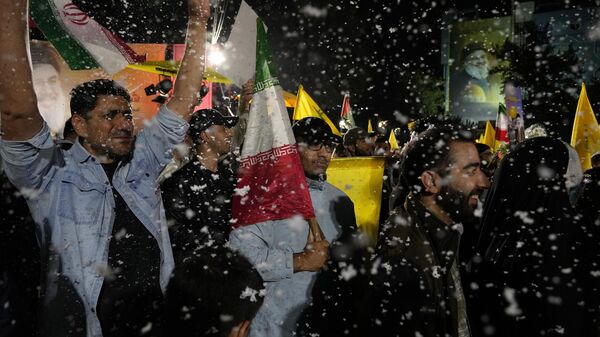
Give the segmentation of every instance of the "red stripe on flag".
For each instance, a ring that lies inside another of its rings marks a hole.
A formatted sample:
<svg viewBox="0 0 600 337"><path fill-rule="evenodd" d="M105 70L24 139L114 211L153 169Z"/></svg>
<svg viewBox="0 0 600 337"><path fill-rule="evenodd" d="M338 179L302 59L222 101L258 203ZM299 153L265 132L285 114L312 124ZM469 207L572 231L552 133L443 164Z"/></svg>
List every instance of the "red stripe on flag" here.
<svg viewBox="0 0 600 337"><path fill-rule="evenodd" d="M136 54L134 50L125 43L122 39L115 35L107 29L105 27L101 27L102 31L105 35L121 53L124 56L128 63L141 63L146 61L146 55L140 55Z"/></svg>
<svg viewBox="0 0 600 337"><path fill-rule="evenodd" d="M242 159L238 173L238 179L236 192L233 198L232 212L236 220L232 225L233 229L240 227L270 220L284 219L299 215L306 219L314 217L314 213L306 180L300 161L299 155L295 144L288 144L258 154L254 156Z"/></svg>
<svg viewBox="0 0 600 337"><path fill-rule="evenodd" d="M347 117L350 110L349 96L347 95L345 95L343 99L343 102L341 112L341 116L342 118L346 118Z"/></svg>
<svg viewBox="0 0 600 337"><path fill-rule="evenodd" d="M496 140L498 140L507 143L509 142L508 135L508 130L502 130L497 128L496 131Z"/></svg>

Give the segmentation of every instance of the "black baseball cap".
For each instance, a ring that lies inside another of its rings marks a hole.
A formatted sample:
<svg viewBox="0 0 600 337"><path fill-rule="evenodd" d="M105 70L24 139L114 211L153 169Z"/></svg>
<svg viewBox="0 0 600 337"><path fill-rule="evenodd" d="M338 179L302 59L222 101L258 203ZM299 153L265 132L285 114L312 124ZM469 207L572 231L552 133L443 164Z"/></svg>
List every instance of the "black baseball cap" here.
<svg viewBox="0 0 600 337"><path fill-rule="evenodd" d="M226 117L221 114L218 110L212 109L201 109L194 113L191 118L189 123L190 127L189 128L188 133L192 139L197 139L201 133L210 127L214 125L222 125L226 127L231 128L237 124L239 118L231 116Z"/></svg>
<svg viewBox="0 0 600 337"><path fill-rule="evenodd" d="M370 133L359 127L355 127L347 131L343 139L343 145L346 146L355 145L358 139L365 139L374 136L378 134L374 132Z"/></svg>
<svg viewBox="0 0 600 337"><path fill-rule="evenodd" d="M307 117L294 123L292 130L297 141L301 139L309 143L317 144L322 143L330 143L328 142L339 143L343 140L341 137L333 133L331 127L322 119L314 117Z"/></svg>

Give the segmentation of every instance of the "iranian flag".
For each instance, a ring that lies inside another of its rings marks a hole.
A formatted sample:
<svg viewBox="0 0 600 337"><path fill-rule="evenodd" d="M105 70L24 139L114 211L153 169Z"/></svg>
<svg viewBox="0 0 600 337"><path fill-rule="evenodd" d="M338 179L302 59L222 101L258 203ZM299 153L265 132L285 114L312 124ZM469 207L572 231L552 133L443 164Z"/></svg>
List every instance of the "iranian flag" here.
<svg viewBox="0 0 600 337"><path fill-rule="evenodd" d="M500 145L501 143L508 144L509 142L508 132L509 124L509 118L506 112L505 104L499 102L498 114L497 112L496 129L495 128L496 136L496 150Z"/></svg>
<svg viewBox="0 0 600 337"><path fill-rule="evenodd" d="M69 0L31 0L29 5L32 18L37 26L54 46L72 70L80 70L101 68L111 75L123 69L130 63L145 62L145 56L137 55L125 42L102 26L90 17Z"/></svg>
<svg viewBox="0 0 600 337"><path fill-rule="evenodd" d="M284 219L299 215L307 219L315 217L307 184L285 105L282 89L276 76L274 65L271 61L271 54L263 23L259 18L257 22L255 84L241 159L237 185L233 199L232 211L234 220L234 228L270 220Z"/></svg>
<svg viewBox="0 0 600 337"><path fill-rule="evenodd" d="M350 100L349 94L345 94L347 95L344 95L342 107L341 112L341 117L346 125L348 129L352 128L356 126L355 123L351 109Z"/></svg>

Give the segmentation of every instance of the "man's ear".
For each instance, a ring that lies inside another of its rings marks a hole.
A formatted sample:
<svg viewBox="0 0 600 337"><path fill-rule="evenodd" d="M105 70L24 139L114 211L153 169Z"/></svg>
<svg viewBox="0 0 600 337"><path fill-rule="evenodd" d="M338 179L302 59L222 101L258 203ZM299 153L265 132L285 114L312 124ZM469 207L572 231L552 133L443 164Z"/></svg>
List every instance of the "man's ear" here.
<svg viewBox="0 0 600 337"><path fill-rule="evenodd" d="M441 177L435 172L430 170L426 170L421 173L420 179L424 187L425 192L436 194L440 192L441 188Z"/></svg>
<svg viewBox="0 0 600 337"><path fill-rule="evenodd" d="M200 139L205 143L209 143L211 140L210 136L207 134L206 130L204 131L202 131L199 136L200 136Z"/></svg>
<svg viewBox="0 0 600 337"><path fill-rule="evenodd" d="M87 126L87 122L84 117L78 114L73 114L71 118L71 121L74 129L78 136L83 138L87 138L88 134Z"/></svg>

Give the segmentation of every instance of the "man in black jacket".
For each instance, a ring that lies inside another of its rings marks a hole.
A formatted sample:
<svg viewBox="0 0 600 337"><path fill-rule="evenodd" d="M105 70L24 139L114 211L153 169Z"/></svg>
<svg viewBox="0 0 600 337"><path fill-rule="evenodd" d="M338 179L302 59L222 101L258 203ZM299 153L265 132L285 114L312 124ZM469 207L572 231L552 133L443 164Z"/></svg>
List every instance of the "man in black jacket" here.
<svg viewBox="0 0 600 337"><path fill-rule="evenodd" d="M216 110L206 109L200 111L191 118L188 136L192 142L194 151L189 162L176 172L162 184L162 194L168 221L171 226L169 230L176 264L181 261L196 249L207 244L222 244L226 242L230 230L231 208L231 202L236 180L235 175L231 168L229 158L221 159L230 153L233 133L232 127L237 123L237 117L224 117Z"/></svg>
<svg viewBox="0 0 600 337"><path fill-rule="evenodd" d="M375 263L379 270L375 277L375 291L373 303L381 307L372 309L380 316L376 318L391 336L420 336L433 337L441 336L470 337L465 301L461 285L457 256L462 226L472 223L480 194L490 184L480 167L480 160L474 143L465 133L439 128L425 131L409 144L403 159L402 175L411 192L402 206L397 207L384 228L378 249L378 259Z"/></svg>

